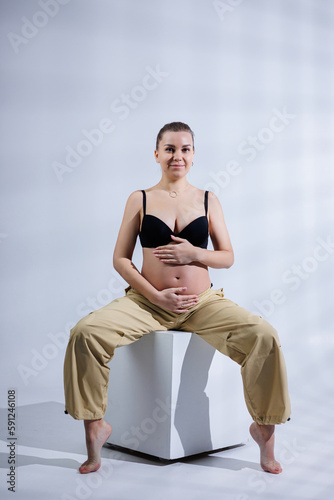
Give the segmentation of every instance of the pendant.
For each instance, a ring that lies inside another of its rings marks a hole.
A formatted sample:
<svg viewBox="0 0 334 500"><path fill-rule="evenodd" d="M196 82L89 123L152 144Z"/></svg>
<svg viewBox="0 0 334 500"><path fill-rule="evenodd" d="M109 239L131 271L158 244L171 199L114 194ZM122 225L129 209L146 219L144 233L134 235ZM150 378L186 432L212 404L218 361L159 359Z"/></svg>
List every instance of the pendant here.
<svg viewBox="0 0 334 500"><path fill-rule="evenodd" d="M177 194L176 191L169 191L169 196L173 198L176 198Z"/></svg>

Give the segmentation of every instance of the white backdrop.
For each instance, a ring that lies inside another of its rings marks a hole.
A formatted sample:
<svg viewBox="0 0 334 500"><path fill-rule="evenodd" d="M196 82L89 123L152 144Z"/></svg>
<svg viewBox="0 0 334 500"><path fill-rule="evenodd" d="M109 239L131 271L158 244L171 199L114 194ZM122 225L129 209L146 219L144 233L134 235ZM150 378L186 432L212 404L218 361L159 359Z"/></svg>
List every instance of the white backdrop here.
<svg viewBox="0 0 334 500"><path fill-rule="evenodd" d="M333 132L334 128L333 34L334 4L328 0L231 0L224 2L205 0L89 0L1 0L1 213L0 226L1 284L1 406L6 407L7 389L16 388L19 405L48 401L63 402L62 367L69 328L88 312L123 294L124 282L112 268L112 254L126 199L133 190L146 188L159 181L159 168L153 157L156 133L166 122L180 120L189 124L195 132L196 155L189 182L215 192L221 201L235 252L235 264L231 269L211 271L214 286L224 288L225 296L265 317L278 329L287 361L294 416L303 414L325 401L325 395L332 390L333 323L332 314L334 245L333 208L334 168ZM140 267L141 251L137 246L134 262Z"/></svg>

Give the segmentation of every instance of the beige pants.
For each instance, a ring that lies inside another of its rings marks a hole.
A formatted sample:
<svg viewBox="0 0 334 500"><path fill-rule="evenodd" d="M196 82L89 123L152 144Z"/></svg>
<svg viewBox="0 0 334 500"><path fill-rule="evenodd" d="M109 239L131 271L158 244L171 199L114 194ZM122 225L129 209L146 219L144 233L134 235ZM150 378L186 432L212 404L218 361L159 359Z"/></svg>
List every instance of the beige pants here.
<svg viewBox="0 0 334 500"><path fill-rule="evenodd" d="M109 377L108 363L113 357L115 348L129 344L139 339L144 335L155 330L177 330L195 332L216 349L241 365L241 369L246 405L253 419L260 424L277 424L285 422L290 417L290 405L285 364L277 332L268 322L225 298L222 290L209 289L199 295L199 302L187 312L180 314L173 313L154 305L139 293L130 287L126 291L126 295L113 301L109 304L81 319L71 331L65 358L64 369L65 403L67 412L76 419L90 420L103 418L107 405L107 392ZM121 383L117 380L112 383Z"/></svg>

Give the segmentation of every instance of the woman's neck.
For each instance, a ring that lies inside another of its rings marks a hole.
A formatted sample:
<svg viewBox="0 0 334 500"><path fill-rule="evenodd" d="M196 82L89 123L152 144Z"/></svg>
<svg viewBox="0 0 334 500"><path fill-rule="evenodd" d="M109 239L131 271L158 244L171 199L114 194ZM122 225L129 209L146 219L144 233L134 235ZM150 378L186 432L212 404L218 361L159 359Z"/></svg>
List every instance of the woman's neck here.
<svg viewBox="0 0 334 500"><path fill-rule="evenodd" d="M157 185L156 187L165 191L171 192L172 191L178 193L180 193L184 191L190 187L190 185L186 179L182 179L174 181L162 179Z"/></svg>

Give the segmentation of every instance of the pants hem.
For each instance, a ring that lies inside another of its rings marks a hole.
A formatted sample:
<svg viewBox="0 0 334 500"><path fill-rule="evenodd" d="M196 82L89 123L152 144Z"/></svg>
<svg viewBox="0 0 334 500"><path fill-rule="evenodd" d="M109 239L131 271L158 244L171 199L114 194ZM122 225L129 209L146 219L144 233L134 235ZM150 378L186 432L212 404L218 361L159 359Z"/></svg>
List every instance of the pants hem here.
<svg viewBox="0 0 334 500"><path fill-rule="evenodd" d="M290 417L289 417L270 416L266 417L252 417L255 422L260 425L277 425L285 423L289 420L290 420Z"/></svg>
<svg viewBox="0 0 334 500"><path fill-rule="evenodd" d="M72 411L71 409L67 408L66 407L65 413L68 414L77 420L98 420L103 419L104 415L105 415L105 411L102 411L94 413L89 411L77 412L79 411Z"/></svg>

